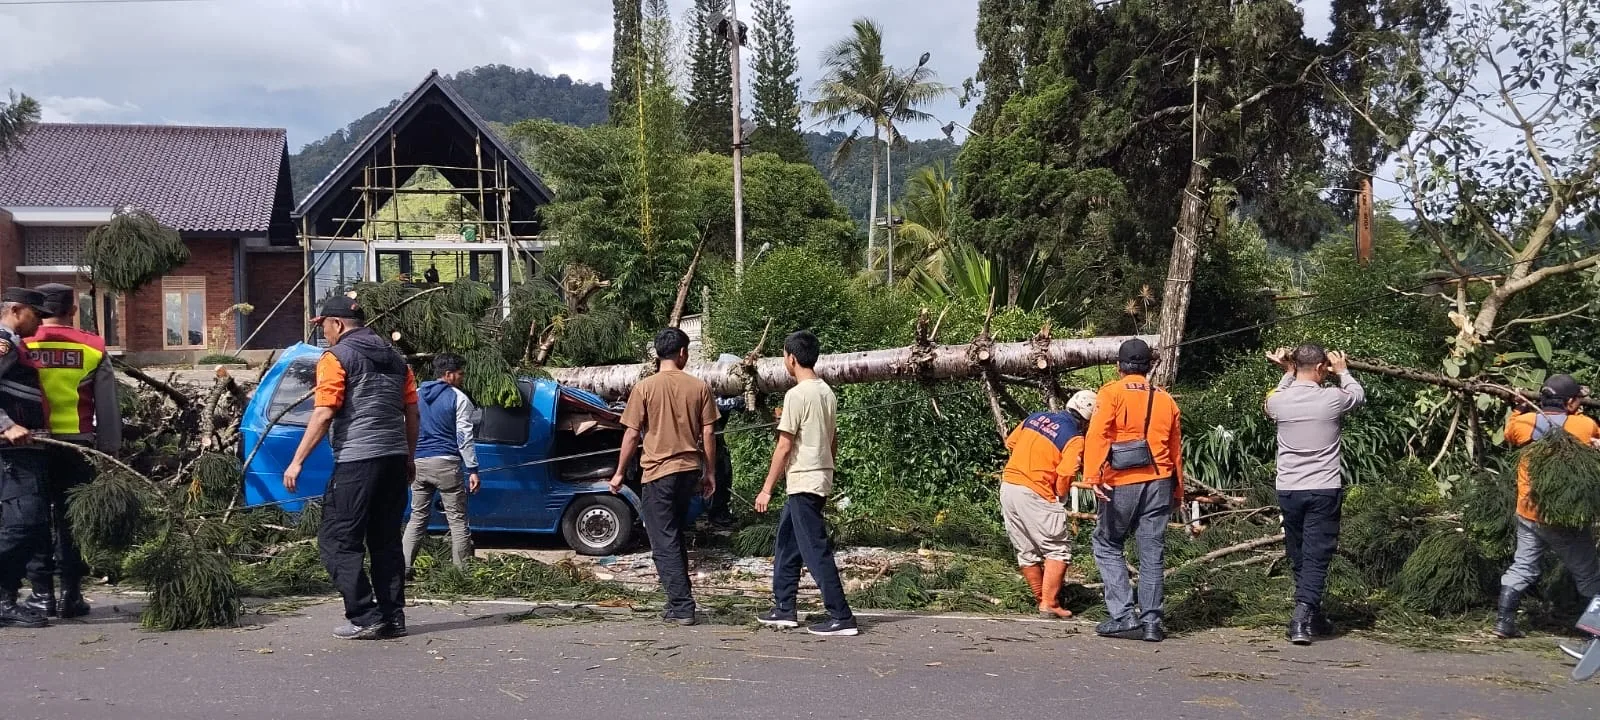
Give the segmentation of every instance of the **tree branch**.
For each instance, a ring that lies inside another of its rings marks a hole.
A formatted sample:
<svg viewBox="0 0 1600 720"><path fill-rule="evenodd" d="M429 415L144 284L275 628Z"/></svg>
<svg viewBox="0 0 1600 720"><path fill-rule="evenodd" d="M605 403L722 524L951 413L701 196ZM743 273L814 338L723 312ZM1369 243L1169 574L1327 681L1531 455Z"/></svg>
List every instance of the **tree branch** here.
<svg viewBox="0 0 1600 720"><path fill-rule="evenodd" d="M186 410L193 404L193 400L185 394L177 390L167 383L157 380L123 360L115 356L110 356L114 365L126 375L166 395L181 410Z"/></svg>
<svg viewBox="0 0 1600 720"><path fill-rule="evenodd" d="M1383 362L1352 359L1348 361L1349 368L1393 378L1423 383L1460 392L1490 395L1516 406L1526 406L1539 399L1536 393L1515 390L1498 384L1481 381L1452 378L1440 374L1417 369L1394 366ZM1600 399L1586 398L1582 401L1585 407L1600 408Z"/></svg>
<svg viewBox="0 0 1600 720"><path fill-rule="evenodd" d="M679 281L675 301L669 318L668 327L679 328L686 304L688 293L705 245L706 239L703 231L701 237L690 263L686 271Z"/></svg>

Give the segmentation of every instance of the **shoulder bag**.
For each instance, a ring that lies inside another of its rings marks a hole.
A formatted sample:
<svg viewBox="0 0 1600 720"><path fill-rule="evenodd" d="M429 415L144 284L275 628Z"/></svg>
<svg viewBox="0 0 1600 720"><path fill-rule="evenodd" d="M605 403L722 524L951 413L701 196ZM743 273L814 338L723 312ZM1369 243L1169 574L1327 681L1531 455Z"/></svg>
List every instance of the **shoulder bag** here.
<svg viewBox="0 0 1600 720"><path fill-rule="evenodd" d="M1148 433L1153 408L1154 384L1148 384L1147 410L1142 435L1139 439L1112 443L1107 461L1113 470L1128 470L1155 466L1155 460L1148 441Z"/></svg>

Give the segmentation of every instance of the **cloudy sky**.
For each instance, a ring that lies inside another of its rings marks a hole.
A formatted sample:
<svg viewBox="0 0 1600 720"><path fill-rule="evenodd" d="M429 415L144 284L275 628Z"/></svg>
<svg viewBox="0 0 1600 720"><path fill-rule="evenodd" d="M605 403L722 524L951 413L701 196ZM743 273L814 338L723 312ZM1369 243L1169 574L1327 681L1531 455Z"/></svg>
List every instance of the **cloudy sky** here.
<svg viewBox="0 0 1600 720"><path fill-rule="evenodd" d="M10 87L40 99L48 121L210 124L286 127L292 150L319 138L411 89L431 68L450 73L478 65L503 64L594 82L609 82L612 4L607 0L79 0L0 0L0 93ZM805 89L817 78L820 50L846 33L852 17L875 17L885 28L888 61L907 66L926 50L941 81L956 87L975 71L980 56L974 41L977 0L792 0ZM1301 0L1311 32L1326 33L1328 0ZM928 110L938 118L966 122L971 111L952 98ZM937 122L906 131L918 137L937 136ZM687 9L691 0L671 0L675 16ZM739 0L745 14L750 0Z"/></svg>

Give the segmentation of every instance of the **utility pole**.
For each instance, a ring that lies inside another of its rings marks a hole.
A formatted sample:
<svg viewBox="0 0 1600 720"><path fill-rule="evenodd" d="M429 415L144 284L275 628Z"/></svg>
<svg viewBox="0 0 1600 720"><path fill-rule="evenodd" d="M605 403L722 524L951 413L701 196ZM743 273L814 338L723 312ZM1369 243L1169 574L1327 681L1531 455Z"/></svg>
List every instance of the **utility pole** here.
<svg viewBox="0 0 1600 720"><path fill-rule="evenodd" d="M743 137L742 132L741 99L742 92L740 50L745 42L745 27L737 18L737 0L729 0L730 19L724 21L724 35L730 45L730 54L732 85L732 162L733 184L735 269L736 279L741 279L744 266L744 236L742 158Z"/></svg>

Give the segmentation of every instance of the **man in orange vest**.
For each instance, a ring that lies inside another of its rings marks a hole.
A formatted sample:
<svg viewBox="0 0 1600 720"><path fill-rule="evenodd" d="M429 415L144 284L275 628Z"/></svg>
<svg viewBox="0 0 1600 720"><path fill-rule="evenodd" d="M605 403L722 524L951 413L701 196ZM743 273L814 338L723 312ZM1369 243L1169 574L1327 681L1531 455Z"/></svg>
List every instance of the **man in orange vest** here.
<svg viewBox="0 0 1600 720"><path fill-rule="evenodd" d="M1523 636L1516 624L1522 593L1539 579L1544 550L1551 550L1569 571L1584 599L1600 598L1600 560L1597 556L1595 538L1591 528L1569 528L1545 524L1532 497L1527 458L1522 458L1517 470L1516 541L1514 560L1502 578L1502 587L1493 634L1504 640ZM1582 402L1588 392L1569 375L1559 374L1548 377L1541 387L1537 411L1515 413L1508 420L1503 434L1511 447L1519 447L1538 440L1553 431L1563 430L1585 444L1600 444L1600 424L1582 413Z"/></svg>
<svg viewBox="0 0 1600 720"><path fill-rule="evenodd" d="M1084 475L1099 501L1097 524L1092 537L1093 554L1104 583L1104 595L1110 618L1096 626L1099 636L1162 642L1164 549L1167 523L1173 509L1183 498L1183 488L1179 410L1173 398L1146 378L1155 361L1149 345L1138 338L1127 340L1119 349L1119 379L1106 384L1097 392L1097 401L1085 439ZM1130 535L1136 539L1140 566L1137 587L1138 615L1124 551Z"/></svg>
<svg viewBox="0 0 1600 720"><path fill-rule="evenodd" d="M39 369L40 381L49 409L49 427L52 438L92 447L108 454L115 454L121 443L122 428L114 372L101 336L71 327L77 313L75 288L53 282L35 289L45 297L44 309L48 312L37 332L26 341L30 356ZM64 448L49 448L49 480L45 489L55 541L39 548L26 567L33 593L25 604L41 614L69 618L88 614L89 607L82 597L81 579L86 569L67 517L67 491L94 478L96 468L79 452ZM53 578L58 570L61 576L61 597L58 605Z"/></svg>

